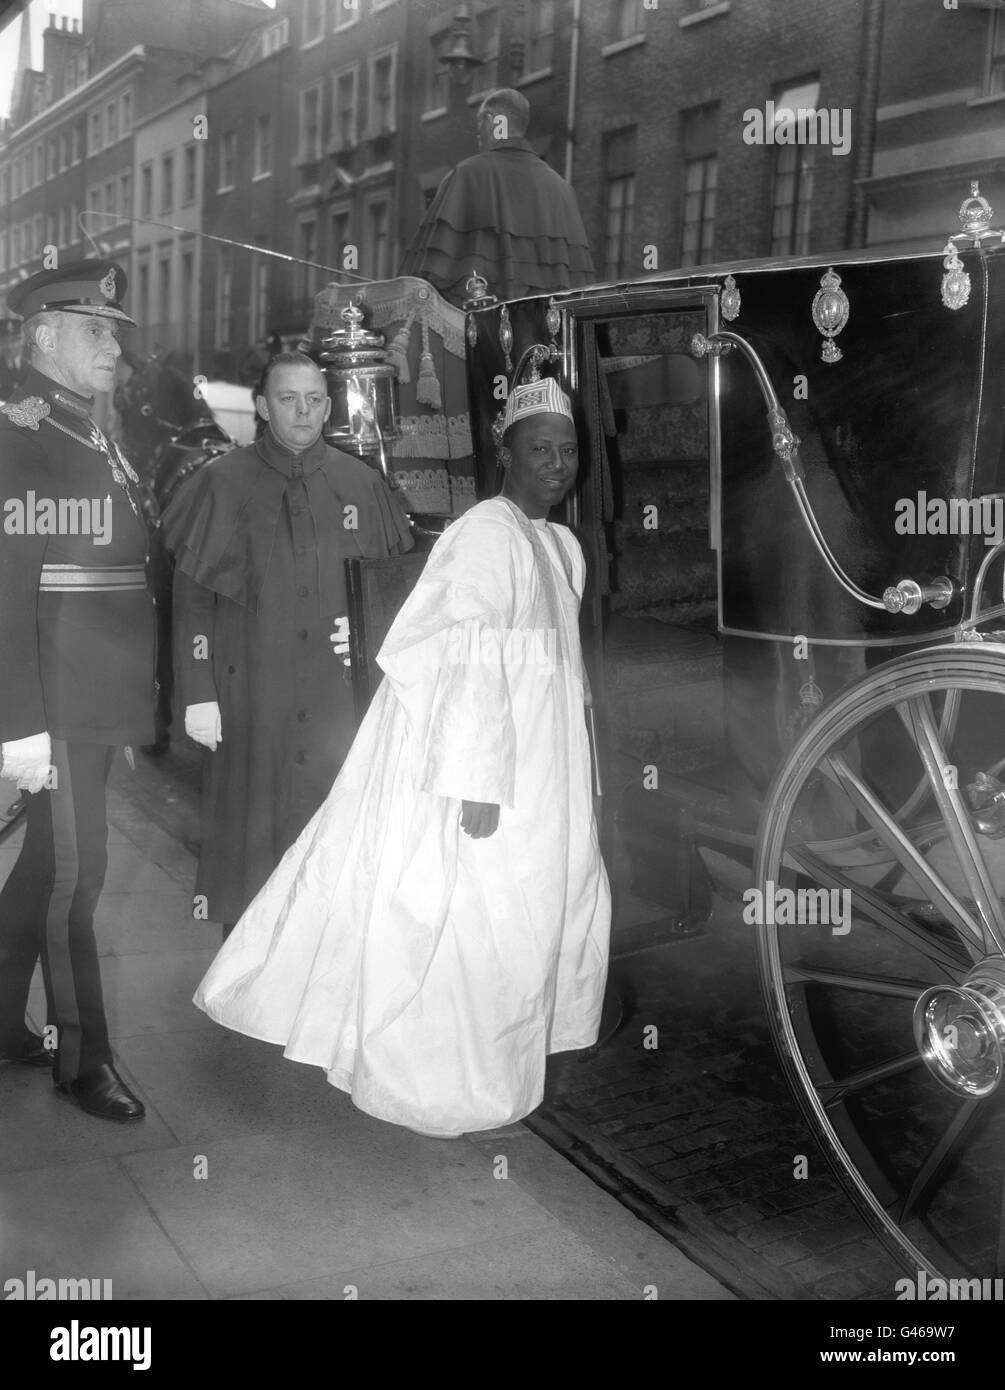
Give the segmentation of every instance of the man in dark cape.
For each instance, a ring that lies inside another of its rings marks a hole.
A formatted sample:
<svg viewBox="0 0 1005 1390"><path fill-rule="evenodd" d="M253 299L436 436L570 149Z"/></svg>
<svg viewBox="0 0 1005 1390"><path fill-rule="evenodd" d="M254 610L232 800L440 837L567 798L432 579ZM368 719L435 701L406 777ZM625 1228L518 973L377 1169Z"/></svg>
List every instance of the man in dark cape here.
<svg viewBox="0 0 1005 1390"><path fill-rule="evenodd" d="M235 922L327 794L355 735L355 710L347 671L331 645L337 623L347 612L344 560L360 556L380 558L406 551L413 545L406 514L380 473L355 458L328 447L321 432L330 408L323 375L309 357L289 352L272 360L257 407L269 422L263 437L204 466L173 500L162 520L166 544L175 555L174 621L176 682L184 702L186 732L213 752L204 767L201 851L193 915L229 925Z"/></svg>
<svg viewBox="0 0 1005 1390"><path fill-rule="evenodd" d="M594 283L596 277L586 234L573 188L533 150L524 137L531 111L525 97L509 88L488 94L478 112L479 153L461 162L444 178L404 256L399 274L426 278L447 299L459 307L469 297L464 285L475 270L486 278L490 292L502 300L556 292Z"/></svg>

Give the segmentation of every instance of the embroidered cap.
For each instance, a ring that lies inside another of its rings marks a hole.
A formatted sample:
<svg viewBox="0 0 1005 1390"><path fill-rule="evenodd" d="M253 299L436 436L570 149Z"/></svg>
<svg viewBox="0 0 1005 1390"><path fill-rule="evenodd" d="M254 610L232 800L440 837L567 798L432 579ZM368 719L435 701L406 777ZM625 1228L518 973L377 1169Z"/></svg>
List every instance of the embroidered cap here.
<svg viewBox="0 0 1005 1390"><path fill-rule="evenodd" d="M541 413L564 415L570 419L574 419L570 400L553 378L546 377L517 386L509 395L503 415L502 430L507 430L511 425L528 416Z"/></svg>
<svg viewBox="0 0 1005 1390"><path fill-rule="evenodd" d="M121 308L121 301L128 287L124 269L113 261L88 258L39 272L11 288L7 295L8 309L26 319L46 311L72 312L111 318L134 325L135 321Z"/></svg>

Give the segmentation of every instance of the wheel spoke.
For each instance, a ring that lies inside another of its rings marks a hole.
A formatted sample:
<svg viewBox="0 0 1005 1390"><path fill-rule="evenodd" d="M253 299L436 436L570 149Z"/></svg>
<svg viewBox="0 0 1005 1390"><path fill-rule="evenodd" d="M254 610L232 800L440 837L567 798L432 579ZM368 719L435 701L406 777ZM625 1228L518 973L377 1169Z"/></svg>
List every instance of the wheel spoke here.
<svg viewBox="0 0 1005 1390"><path fill-rule="evenodd" d="M797 851L790 849L785 859L794 861L809 879L826 887L848 888L853 894L859 911L877 926L891 934L938 966L955 982L966 967L966 962L950 946L940 942L932 933L897 909L873 889L860 884L804 850Z"/></svg>
<svg viewBox="0 0 1005 1390"><path fill-rule="evenodd" d="M986 929L983 939L984 950L1005 953L1005 913L979 848L975 834L958 788L946 786L944 771L950 764L935 724L928 695L922 695L897 706L898 713L913 733L938 806L943 815L958 862Z"/></svg>
<svg viewBox="0 0 1005 1390"><path fill-rule="evenodd" d="M832 753L827 759L848 795L860 812L886 840L893 855L916 883L926 891L930 899L957 929L970 939L977 951L984 953L984 937L980 924L926 860L896 821L839 753Z"/></svg>
<svg viewBox="0 0 1005 1390"><path fill-rule="evenodd" d="M923 1205L927 1205L929 1197L945 1167L977 1118L981 1104L980 1100L968 1100L960 1106L939 1138L929 1151L914 1178L898 1209L898 1220L905 1222L913 1217Z"/></svg>
<svg viewBox="0 0 1005 1390"><path fill-rule="evenodd" d="M824 1082L817 1085L817 1091L826 1110L841 1103L851 1095L862 1090L866 1087L924 1065L918 1051L913 1051L850 1074L842 1079Z"/></svg>
<svg viewBox="0 0 1005 1390"><path fill-rule="evenodd" d="M786 983L819 983L831 987L879 995L886 997L914 1000L929 987L927 983L895 979L884 976L869 976L854 972L828 970L823 968L786 964L783 968Z"/></svg>

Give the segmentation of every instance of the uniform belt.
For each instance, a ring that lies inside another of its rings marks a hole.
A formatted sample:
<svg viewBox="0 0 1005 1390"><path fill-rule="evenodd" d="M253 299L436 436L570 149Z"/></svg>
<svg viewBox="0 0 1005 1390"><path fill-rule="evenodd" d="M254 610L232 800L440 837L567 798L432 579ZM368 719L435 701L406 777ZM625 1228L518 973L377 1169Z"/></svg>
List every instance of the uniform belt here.
<svg viewBox="0 0 1005 1390"><path fill-rule="evenodd" d="M39 586L40 592L64 592L74 590L86 590L90 592L142 590L147 588L145 567L141 565L116 565L100 567L79 566L70 564L43 564Z"/></svg>

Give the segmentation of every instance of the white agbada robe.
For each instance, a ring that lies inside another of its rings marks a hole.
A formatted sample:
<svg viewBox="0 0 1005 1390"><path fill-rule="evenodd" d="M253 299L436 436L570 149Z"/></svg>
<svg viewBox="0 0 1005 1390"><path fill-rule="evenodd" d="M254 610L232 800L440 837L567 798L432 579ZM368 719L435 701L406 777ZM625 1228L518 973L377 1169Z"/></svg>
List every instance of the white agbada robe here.
<svg viewBox="0 0 1005 1390"><path fill-rule="evenodd" d="M385 674L331 793L236 926L199 986L194 1002L223 1026L284 1046L286 1058L321 1066L363 1111L396 1124L447 1132L480 1131L512 1123L541 1104L547 1054L592 1045L597 1036L609 955L610 895L594 819L578 615L584 580L583 552L567 527L532 523L513 503L499 497L473 507L438 539L420 580L400 611L377 658ZM491 837L474 840L460 829L461 799L501 805L499 827Z"/></svg>

